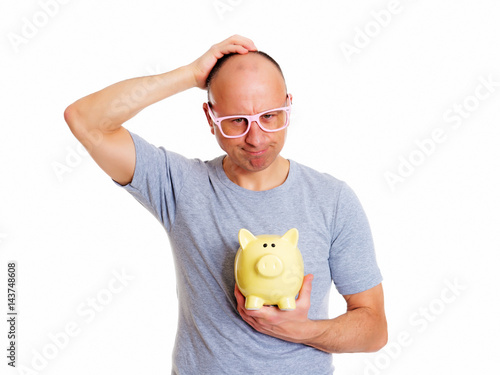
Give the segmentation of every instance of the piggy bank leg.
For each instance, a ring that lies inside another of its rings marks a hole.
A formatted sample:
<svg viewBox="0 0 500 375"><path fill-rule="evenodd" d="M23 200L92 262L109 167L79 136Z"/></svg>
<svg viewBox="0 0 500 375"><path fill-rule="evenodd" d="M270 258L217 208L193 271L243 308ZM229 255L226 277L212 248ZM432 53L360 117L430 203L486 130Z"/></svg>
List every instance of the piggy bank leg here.
<svg viewBox="0 0 500 375"><path fill-rule="evenodd" d="M245 307L248 310L259 310L263 305L265 301L261 298L256 296L250 295L246 298Z"/></svg>
<svg viewBox="0 0 500 375"><path fill-rule="evenodd" d="M293 310L296 308L295 297L282 297L278 302L278 306L280 310Z"/></svg>

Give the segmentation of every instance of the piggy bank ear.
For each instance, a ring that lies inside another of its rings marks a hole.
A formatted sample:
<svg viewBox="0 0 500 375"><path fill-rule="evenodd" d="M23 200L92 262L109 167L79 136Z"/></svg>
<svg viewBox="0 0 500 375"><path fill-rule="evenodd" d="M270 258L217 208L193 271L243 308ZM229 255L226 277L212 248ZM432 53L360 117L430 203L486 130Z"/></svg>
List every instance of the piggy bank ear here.
<svg viewBox="0 0 500 375"><path fill-rule="evenodd" d="M281 238L289 242L295 247L297 247L299 234L297 229L296 228L292 228L284 234Z"/></svg>
<svg viewBox="0 0 500 375"><path fill-rule="evenodd" d="M245 229L240 229L238 236L240 245L243 250L246 248L249 243L257 239L256 238L250 231L249 231Z"/></svg>

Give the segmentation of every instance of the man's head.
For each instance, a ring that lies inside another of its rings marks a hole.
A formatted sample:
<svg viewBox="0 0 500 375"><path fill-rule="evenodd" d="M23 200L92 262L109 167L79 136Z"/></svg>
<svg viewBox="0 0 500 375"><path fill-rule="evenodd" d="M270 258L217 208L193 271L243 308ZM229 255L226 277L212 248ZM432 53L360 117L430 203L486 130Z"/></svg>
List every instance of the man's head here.
<svg viewBox="0 0 500 375"><path fill-rule="evenodd" d="M271 133L263 131L256 123L252 123L247 134L239 138L225 138L209 116L208 105L210 105L213 113L217 117L237 115L253 115L264 111L289 105L291 100L287 100L287 90L284 78L280 67L271 57L261 52L250 52L244 55L236 54L226 55L219 60L212 70L207 79L207 87L209 104L204 104L204 110L212 132L216 137L220 146L228 155L228 161L241 170L248 172L256 172L265 169L274 163L282 148L286 137L286 129Z"/></svg>
<svg viewBox="0 0 500 375"><path fill-rule="evenodd" d="M210 91L211 85L217 74L227 60L231 59L234 56L240 55L237 53L230 53L232 54L227 54L220 58L214 66L208 76L206 80L206 85L209 102L210 100ZM270 56L266 53L262 51L249 51L248 54L256 54L266 59L270 62L277 68L284 82L285 80L283 73L279 64Z"/></svg>

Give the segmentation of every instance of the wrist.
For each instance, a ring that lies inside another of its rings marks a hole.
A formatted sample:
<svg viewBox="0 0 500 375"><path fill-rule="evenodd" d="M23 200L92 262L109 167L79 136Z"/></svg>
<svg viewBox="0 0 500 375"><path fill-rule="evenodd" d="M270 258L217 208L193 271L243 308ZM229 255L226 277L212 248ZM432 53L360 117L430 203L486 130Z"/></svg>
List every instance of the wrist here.
<svg viewBox="0 0 500 375"><path fill-rule="evenodd" d="M195 86L191 70L184 66L183 66L170 71L154 76L146 77L153 82L147 86L151 89L151 92L150 104L165 99Z"/></svg>
<svg viewBox="0 0 500 375"><path fill-rule="evenodd" d="M186 77L187 81L189 84L189 88L197 87L201 89L205 89L205 85L206 75L203 74L196 65L196 61L192 63L179 68Z"/></svg>
<svg viewBox="0 0 500 375"><path fill-rule="evenodd" d="M302 340L301 338L300 343L322 350L324 346L324 342L327 341L325 338L328 332L328 320L309 320L304 329L302 333L303 335Z"/></svg>
<svg viewBox="0 0 500 375"><path fill-rule="evenodd" d="M185 89L187 89L196 87L200 87L199 84L196 73L196 69L191 65L193 64L187 64L189 65L182 66L177 69L177 70L182 77L185 84Z"/></svg>

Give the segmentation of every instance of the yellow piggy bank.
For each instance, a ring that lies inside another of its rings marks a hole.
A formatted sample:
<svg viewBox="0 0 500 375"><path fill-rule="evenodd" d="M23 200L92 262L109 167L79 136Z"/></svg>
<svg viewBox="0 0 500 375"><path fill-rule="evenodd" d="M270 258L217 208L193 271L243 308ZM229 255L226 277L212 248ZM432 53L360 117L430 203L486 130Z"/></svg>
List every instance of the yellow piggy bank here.
<svg viewBox="0 0 500 375"><path fill-rule="evenodd" d="M245 306L246 310L258 310L264 305L277 305L282 310L295 310L295 297L301 288L304 276L304 268L302 256L297 246L298 240L298 229L292 228L282 236L274 235L264 235L254 236L249 230L241 229L238 235L240 246L235 258L234 269L236 282L239 289L246 298Z"/></svg>

